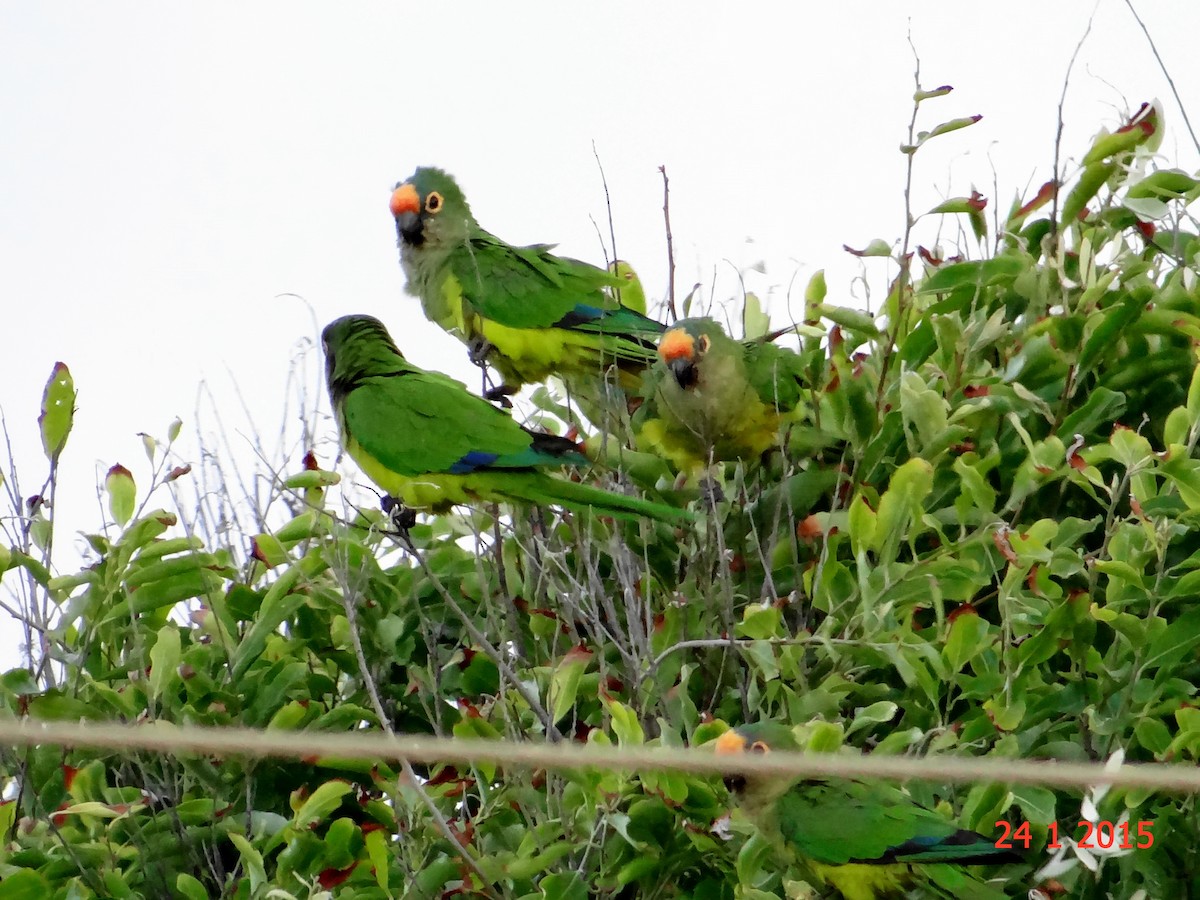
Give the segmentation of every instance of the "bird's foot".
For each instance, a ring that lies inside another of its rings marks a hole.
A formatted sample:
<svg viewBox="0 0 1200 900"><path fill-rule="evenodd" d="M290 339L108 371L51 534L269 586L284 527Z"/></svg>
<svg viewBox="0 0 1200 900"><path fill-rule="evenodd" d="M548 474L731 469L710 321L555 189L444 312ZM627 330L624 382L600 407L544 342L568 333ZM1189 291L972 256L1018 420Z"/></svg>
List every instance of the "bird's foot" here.
<svg viewBox="0 0 1200 900"><path fill-rule="evenodd" d="M405 506L400 500L390 494L384 496L381 501L381 508L398 531L406 534L416 524L416 510Z"/></svg>
<svg viewBox="0 0 1200 900"><path fill-rule="evenodd" d="M720 483L710 476L706 476L699 483L698 487L700 500L707 509L714 509L717 504L726 500L726 495Z"/></svg>
<svg viewBox="0 0 1200 900"><path fill-rule="evenodd" d="M498 403L502 408L511 409L513 404L508 398L518 392L520 388L506 384L501 385L490 388L484 391L483 398L491 402Z"/></svg>
<svg viewBox="0 0 1200 900"><path fill-rule="evenodd" d="M467 341L468 353L469 360L475 365L481 367L486 367L488 357L493 349L493 345L483 337L479 336L474 336Z"/></svg>

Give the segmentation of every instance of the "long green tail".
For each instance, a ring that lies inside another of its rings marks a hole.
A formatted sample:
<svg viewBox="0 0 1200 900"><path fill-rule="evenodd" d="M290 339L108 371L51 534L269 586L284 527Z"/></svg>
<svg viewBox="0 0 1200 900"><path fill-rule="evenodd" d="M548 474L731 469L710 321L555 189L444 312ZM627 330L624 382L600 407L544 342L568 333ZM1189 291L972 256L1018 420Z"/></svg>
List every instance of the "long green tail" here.
<svg viewBox="0 0 1200 900"><path fill-rule="evenodd" d="M546 475L542 473L531 473L521 479L520 492L525 499L543 505L559 505L578 510L590 509L597 513L632 520L649 517L668 523L692 523L696 521L695 513L661 503L623 495L588 485Z"/></svg>

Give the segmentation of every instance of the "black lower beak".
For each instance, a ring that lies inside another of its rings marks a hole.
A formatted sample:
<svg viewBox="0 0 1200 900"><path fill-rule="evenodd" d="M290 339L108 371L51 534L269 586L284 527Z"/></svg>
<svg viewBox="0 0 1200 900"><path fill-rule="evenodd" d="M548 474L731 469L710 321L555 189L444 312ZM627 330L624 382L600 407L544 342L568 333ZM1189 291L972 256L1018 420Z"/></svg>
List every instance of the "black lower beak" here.
<svg viewBox="0 0 1200 900"><path fill-rule="evenodd" d="M726 788L730 793L739 794L746 788L746 780L744 776L736 774L724 775L723 782Z"/></svg>
<svg viewBox="0 0 1200 900"><path fill-rule="evenodd" d="M679 357L668 362L668 367L681 388L685 390L695 386L698 380L698 371L695 363L692 359L685 357Z"/></svg>
<svg viewBox="0 0 1200 900"><path fill-rule="evenodd" d="M395 217L398 235L401 241L412 246L417 246L423 243L423 224L419 214L411 212L404 212Z"/></svg>

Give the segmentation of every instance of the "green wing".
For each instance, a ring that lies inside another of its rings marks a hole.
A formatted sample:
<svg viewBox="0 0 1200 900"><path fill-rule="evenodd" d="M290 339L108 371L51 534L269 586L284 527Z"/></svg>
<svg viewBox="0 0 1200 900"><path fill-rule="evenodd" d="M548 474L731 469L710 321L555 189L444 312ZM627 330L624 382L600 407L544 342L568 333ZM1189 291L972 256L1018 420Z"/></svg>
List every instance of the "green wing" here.
<svg viewBox="0 0 1200 900"><path fill-rule="evenodd" d="M792 411L800 402L805 381L802 357L793 351L762 340L744 342L746 372L747 378L763 401L784 413Z"/></svg>
<svg viewBox="0 0 1200 900"><path fill-rule="evenodd" d="M841 865L854 862L878 864L955 862L969 864L1006 861L1012 853L996 849L994 842L980 835L960 828L933 812L917 805L902 792L878 791L855 781L796 785L778 800L778 824L784 840L802 854L825 865Z"/></svg>
<svg viewBox="0 0 1200 900"><path fill-rule="evenodd" d="M539 448L536 436L523 428L506 413L470 394L461 384L444 376L412 369L391 374L365 377L342 400L345 428L364 450L390 470L407 478L432 473L466 474L487 469L520 469L546 465L582 464L587 460L580 454L564 452L563 441L547 436L547 444L554 445L557 453Z"/></svg>
<svg viewBox="0 0 1200 900"><path fill-rule="evenodd" d="M458 282L466 303L479 316L510 328L525 329L561 328L589 333L625 336L645 341L651 354L653 339L665 328L662 324L618 303L606 292L626 285L624 280L587 264L551 254L545 245L513 247L484 232L471 239L467 247L454 252L448 261L450 271Z"/></svg>

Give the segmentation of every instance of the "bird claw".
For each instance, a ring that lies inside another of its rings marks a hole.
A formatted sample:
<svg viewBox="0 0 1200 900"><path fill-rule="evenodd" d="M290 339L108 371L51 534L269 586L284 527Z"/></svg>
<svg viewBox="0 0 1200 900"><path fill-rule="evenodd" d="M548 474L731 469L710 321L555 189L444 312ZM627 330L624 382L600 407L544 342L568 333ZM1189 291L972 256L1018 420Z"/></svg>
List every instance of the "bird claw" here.
<svg viewBox="0 0 1200 900"><path fill-rule="evenodd" d="M416 510L405 506L400 500L390 494L384 496L381 501L381 509L388 517L392 524L402 533L406 533L416 524Z"/></svg>
<svg viewBox="0 0 1200 900"><path fill-rule="evenodd" d="M498 403L503 409L510 409L514 406L508 398L520 389L506 384L502 384L484 391L483 397L490 402Z"/></svg>
<svg viewBox="0 0 1200 900"><path fill-rule="evenodd" d="M486 367L487 363L487 359L493 349L493 345L483 337L479 336L474 336L467 343L469 360L475 365L481 367Z"/></svg>
<svg viewBox="0 0 1200 900"><path fill-rule="evenodd" d="M698 487L700 500L707 508L711 509L715 508L716 504L726 500L726 495L721 485L715 480L710 475L701 480Z"/></svg>

